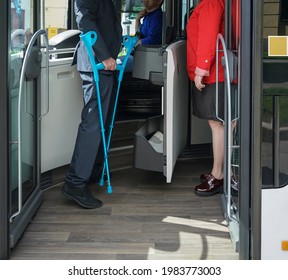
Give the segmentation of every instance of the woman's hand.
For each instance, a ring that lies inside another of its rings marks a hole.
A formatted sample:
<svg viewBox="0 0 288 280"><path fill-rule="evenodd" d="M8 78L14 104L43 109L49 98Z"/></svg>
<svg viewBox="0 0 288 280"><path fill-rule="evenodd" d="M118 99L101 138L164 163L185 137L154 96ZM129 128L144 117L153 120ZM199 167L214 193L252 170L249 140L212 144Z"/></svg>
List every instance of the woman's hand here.
<svg viewBox="0 0 288 280"><path fill-rule="evenodd" d="M197 89L200 91L204 88L205 88L205 86L202 82L203 76L196 75L194 78L194 82Z"/></svg>

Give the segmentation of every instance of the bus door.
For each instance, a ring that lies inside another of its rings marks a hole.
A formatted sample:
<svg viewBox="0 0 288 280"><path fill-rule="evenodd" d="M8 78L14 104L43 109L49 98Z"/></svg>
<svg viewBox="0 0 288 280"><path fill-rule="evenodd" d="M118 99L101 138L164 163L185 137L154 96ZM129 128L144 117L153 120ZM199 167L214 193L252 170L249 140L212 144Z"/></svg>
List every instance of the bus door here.
<svg viewBox="0 0 288 280"><path fill-rule="evenodd" d="M10 62L7 71L9 72L8 89L8 103L9 113L8 117L9 135L9 179L10 205L9 209L10 235L10 247L13 247L20 237L42 202L42 194L40 187L39 152L40 145L39 141L40 113L38 105L40 101L39 89L40 87L40 71L41 61L45 59L40 50L40 38L48 48L48 43L46 31L39 28L39 17L35 16L40 14L39 1L25 0L15 0L7 7L10 14L10 21L8 25L10 46L6 54Z"/></svg>
<svg viewBox="0 0 288 280"><path fill-rule="evenodd" d="M263 13L261 17L262 26L261 27L262 35L261 39L262 45L261 57L263 66L263 72L261 92L262 114L262 121L261 126L262 130L261 157L262 170L261 213L261 259L288 259L288 227L287 223L288 199L288 91L288 5L287 1L279 1L276 3L264 3ZM273 13L273 22L269 22Z"/></svg>
<svg viewBox="0 0 288 280"><path fill-rule="evenodd" d="M71 66L73 53L79 40L79 30L68 30L68 22L62 19L68 18L69 4L66 0L61 0L59 7L54 7L55 2L51 1L42 2L29 0L21 1L16 0L11 2L11 32L9 96L9 106L10 112L9 127L10 131L9 140L10 171L11 209L10 221L11 225L10 235L11 247L13 247L36 212L42 201L42 190L51 185L51 170L69 163L72 155L83 104L82 95L81 80L75 66ZM39 25L48 27L37 29Z"/></svg>

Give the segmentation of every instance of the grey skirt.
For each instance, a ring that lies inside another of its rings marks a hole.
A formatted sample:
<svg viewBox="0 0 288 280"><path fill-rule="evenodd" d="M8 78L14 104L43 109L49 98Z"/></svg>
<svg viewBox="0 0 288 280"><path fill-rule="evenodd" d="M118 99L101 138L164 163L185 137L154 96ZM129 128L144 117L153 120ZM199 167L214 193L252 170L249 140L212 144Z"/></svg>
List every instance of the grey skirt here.
<svg viewBox="0 0 288 280"><path fill-rule="evenodd" d="M221 121L217 118L216 111L216 84L205 84L205 88L203 88L200 92L196 87L194 83L192 85L192 113L193 115L202 119ZM219 88L218 95L218 117L224 120L224 83L218 83Z"/></svg>

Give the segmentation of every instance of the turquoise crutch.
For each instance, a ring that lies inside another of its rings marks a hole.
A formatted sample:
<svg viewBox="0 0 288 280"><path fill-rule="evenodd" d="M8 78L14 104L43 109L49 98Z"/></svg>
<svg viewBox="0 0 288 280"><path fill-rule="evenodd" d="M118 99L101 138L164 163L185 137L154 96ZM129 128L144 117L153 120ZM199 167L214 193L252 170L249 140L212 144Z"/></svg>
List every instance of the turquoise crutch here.
<svg viewBox="0 0 288 280"><path fill-rule="evenodd" d="M94 78L96 86L96 90L99 113L100 126L104 152L104 166L102 172L102 176L100 180L99 185L104 185L104 174L106 169L107 177L107 184L108 182L107 191L108 193L112 193L112 187L110 181L110 176L108 160L108 153L111 140L113 126L116 112L117 104L119 93L120 85L123 78L124 70L130 54L138 40L138 37L123 36L123 45L127 48L127 52L122 64L117 64L116 70L119 70L118 81L118 86L115 101L113 113L111 121L107 143L106 141L105 132L101 102L101 98L99 86L99 75L98 71L104 69L104 65L101 63L96 64L93 54L92 46L94 45L97 39L97 35L95 31L90 31L84 34L80 34L80 37L84 43L87 50L94 74Z"/></svg>
<svg viewBox="0 0 288 280"><path fill-rule="evenodd" d="M118 85L116 94L115 99L114 107L112 115L111 122L109 128L109 132L107 144L107 153L109 152L110 144L112 136L112 132L113 130L116 112L119 94L121 82L122 82L123 76L127 62L131 53L135 46L139 38L135 36L131 37L127 35L123 36L123 44L127 51L122 63L123 64L117 64L116 69L119 70L118 81ZM104 181L105 167L103 167L102 174L101 178L99 182L99 186L104 186Z"/></svg>

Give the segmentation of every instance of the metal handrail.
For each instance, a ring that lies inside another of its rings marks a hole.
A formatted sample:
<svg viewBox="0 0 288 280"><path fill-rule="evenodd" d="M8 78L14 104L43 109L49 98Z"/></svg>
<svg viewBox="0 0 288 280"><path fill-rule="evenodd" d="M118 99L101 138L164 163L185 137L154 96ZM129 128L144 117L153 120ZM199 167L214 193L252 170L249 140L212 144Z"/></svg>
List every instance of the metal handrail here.
<svg viewBox="0 0 288 280"><path fill-rule="evenodd" d="M45 113L40 115L39 117L39 121L40 120L49 113L50 109L50 99L49 82L49 59L50 55L49 44L47 33L44 29L43 31L45 31L44 38L45 38L46 54L46 83L47 101L47 109Z"/></svg>
<svg viewBox="0 0 288 280"><path fill-rule="evenodd" d="M227 85L227 119L225 127L226 127L227 131L227 157L230 163L231 157L231 126L232 122L231 111L231 91L230 76L229 65L228 60L227 49L224 38L221 34L217 34L216 47L216 114L217 118L223 122L225 125L225 121L218 116L218 76L218 64L219 60L218 56L219 48L219 42L220 40L223 48L224 55L225 67ZM230 165L229 163L229 168L227 168L226 176L227 192L227 215L230 220L234 219L231 214L231 179L230 181L231 175L231 170Z"/></svg>

